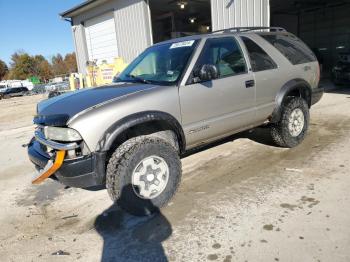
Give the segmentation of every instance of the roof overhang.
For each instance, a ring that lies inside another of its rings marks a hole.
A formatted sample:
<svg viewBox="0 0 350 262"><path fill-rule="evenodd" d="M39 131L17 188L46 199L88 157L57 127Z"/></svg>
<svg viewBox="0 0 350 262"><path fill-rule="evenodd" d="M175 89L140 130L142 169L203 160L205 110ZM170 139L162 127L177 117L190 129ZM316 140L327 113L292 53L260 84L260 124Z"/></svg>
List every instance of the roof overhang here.
<svg viewBox="0 0 350 262"><path fill-rule="evenodd" d="M326 9L332 7L350 4L350 0L295 0L291 1L281 0L271 0L270 2L271 12L274 14L288 14L293 15L304 12L309 12L322 9Z"/></svg>
<svg viewBox="0 0 350 262"><path fill-rule="evenodd" d="M80 14L93 8L102 4L103 3L109 1L107 0L88 0L78 5L73 7L70 9L59 14L62 18L71 18Z"/></svg>

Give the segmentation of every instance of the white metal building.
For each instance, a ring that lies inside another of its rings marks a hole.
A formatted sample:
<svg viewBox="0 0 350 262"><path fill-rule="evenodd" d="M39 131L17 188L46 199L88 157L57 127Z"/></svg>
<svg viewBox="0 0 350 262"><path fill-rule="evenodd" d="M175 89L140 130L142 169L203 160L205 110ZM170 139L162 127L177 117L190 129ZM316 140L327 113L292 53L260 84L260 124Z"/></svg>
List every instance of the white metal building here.
<svg viewBox="0 0 350 262"><path fill-rule="evenodd" d="M302 38L316 53L323 62L325 70L329 72L337 60L339 53L349 51L350 35L350 0L198 0L89 0L62 13L62 17L71 22L79 72L86 73L86 65L88 61L93 61L98 64L104 61L109 63L116 57L121 57L128 63L147 47L154 43L168 39L192 34L203 33L225 28L244 26L281 26Z"/></svg>
<svg viewBox="0 0 350 262"><path fill-rule="evenodd" d="M171 38L193 34L204 33L214 30L237 26L268 26L270 21L269 12L269 0L191 0L185 1L167 0L89 0L59 15L71 21L79 72L86 73L86 65L88 61L94 61L98 64L104 62L112 62L115 57L121 57L128 63L147 47L154 43Z"/></svg>

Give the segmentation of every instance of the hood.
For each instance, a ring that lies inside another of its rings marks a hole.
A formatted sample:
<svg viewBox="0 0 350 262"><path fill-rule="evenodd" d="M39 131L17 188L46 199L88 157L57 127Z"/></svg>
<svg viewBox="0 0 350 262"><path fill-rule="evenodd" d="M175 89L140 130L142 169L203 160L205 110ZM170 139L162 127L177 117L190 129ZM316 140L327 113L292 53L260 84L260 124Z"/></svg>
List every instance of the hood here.
<svg viewBox="0 0 350 262"><path fill-rule="evenodd" d="M61 115L65 115L68 119L80 112L84 110L98 105L123 96L146 90L150 89L155 87L155 85L132 83L122 83L120 84L115 84L107 86L98 87L94 88L88 88L75 91L60 95L43 101L38 104L37 108L37 112L38 116Z"/></svg>

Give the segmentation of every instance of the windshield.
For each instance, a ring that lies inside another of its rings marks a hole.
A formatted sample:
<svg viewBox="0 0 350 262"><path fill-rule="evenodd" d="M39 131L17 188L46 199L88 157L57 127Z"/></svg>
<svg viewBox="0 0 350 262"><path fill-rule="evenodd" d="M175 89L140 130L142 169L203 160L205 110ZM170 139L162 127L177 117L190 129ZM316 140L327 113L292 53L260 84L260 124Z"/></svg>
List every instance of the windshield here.
<svg viewBox="0 0 350 262"><path fill-rule="evenodd" d="M192 40L188 41L185 41L154 46L147 49L138 57L120 74L116 80L118 82L134 82L151 83L165 85L175 84L180 78L194 49L197 42L196 40Z"/></svg>

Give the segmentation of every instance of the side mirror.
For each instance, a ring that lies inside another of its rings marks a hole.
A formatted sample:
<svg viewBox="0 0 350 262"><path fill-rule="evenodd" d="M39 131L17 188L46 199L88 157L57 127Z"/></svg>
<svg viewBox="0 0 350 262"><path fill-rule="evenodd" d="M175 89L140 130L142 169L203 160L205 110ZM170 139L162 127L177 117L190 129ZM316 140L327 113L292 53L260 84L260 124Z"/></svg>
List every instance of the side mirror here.
<svg viewBox="0 0 350 262"><path fill-rule="evenodd" d="M211 64L205 64L201 66L193 72L194 78L194 82L207 81L218 78L219 75L218 70L216 66Z"/></svg>

